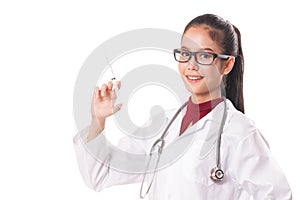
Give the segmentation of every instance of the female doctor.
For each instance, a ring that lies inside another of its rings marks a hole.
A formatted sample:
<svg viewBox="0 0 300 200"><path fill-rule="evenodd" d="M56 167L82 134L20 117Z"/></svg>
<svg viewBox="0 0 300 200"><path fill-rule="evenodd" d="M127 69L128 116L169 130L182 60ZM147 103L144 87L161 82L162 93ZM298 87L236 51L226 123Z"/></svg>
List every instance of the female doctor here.
<svg viewBox="0 0 300 200"><path fill-rule="evenodd" d="M187 199L192 200L216 199L220 200L253 199L257 200L270 199L292 199L291 190L283 173L271 154L266 141L253 122L244 115L243 84L243 76L244 64L240 32L234 25L218 16L211 14L206 14L197 17L188 23L184 30L180 48L174 50L174 56L178 63L179 72L187 89L191 95L186 105L181 110L182 116L178 115L174 120L168 131L168 135L163 139L170 141L179 141L186 137L193 136L193 141L184 153L171 164L157 171L154 179L150 179L150 187L141 192L141 198L149 191L149 199L162 200L166 199L177 200ZM89 128L78 133L74 138L74 144L80 171L85 182L92 189L99 191L112 185L144 182L144 174L117 171L110 167L110 161L109 157L102 163L92 156L85 146L98 142L98 152L107 153L105 143L100 144L106 134L112 134L105 127L106 118L114 114L121 108L120 104L113 107L114 95L113 84L111 82L95 89L92 107L92 121ZM129 142L128 149L143 148L146 153L150 153L151 145L137 145ZM221 128L215 130L210 128L215 124ZM167 116L169 122L172 117Z"/></svg>

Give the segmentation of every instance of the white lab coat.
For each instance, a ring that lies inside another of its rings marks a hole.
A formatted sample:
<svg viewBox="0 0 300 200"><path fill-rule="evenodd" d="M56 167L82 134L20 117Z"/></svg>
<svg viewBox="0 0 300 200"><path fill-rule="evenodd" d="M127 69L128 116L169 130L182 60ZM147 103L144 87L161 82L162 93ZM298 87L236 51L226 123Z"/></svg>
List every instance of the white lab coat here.
<svg viewBox="0 0 300 200"><path fill-rule="evenodd" d="M223 181L219 183L214 183L210 178L210 170L216 166L216 140L220 123L222 117L224 106L224 102L217 105L210 113L200 120L179 137L178 136L184 111L179 115L170 128L166 139L167 143L166 146L176 143L185 143L182 141L189 141L187 148L182 149L182 145L164 150L162 156L166 153L166 156L161 158L161 162L165 162L170 156L170 152L178 150L183 152L157 172L156 178L149 193L149 199L154 200L208 200L244 200L252 198L256 200L275 199L285 200L292 199L292 194L286 178L280 168L271 154L267 143L253 122L240 112L235 109L231 102L227 99L227 116L222 136L221 149L221 166L225 174ZM87 186L97 191L115 185L141 182L143 174L128 173L115 170L109 164L111 157L115 155L109 152L106 147L105 134L114 134L106 130L95 139L87 143L84 141L86 137L88 128L77 134L74 138L74 144L80 171ZM137 141L126 139L119 144L130 151L132 150L149 152L152 145L153 141ZM94 157L97 152L107 155L104 165ZM173 113L169 113L168 120L172 117ZM89 148L95 150L89 151Z"/></svg>

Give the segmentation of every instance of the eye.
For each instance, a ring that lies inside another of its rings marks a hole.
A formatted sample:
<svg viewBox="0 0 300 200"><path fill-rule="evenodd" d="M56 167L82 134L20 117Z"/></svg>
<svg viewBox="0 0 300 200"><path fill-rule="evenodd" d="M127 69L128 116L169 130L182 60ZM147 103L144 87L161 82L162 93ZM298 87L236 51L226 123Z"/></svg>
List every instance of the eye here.
<svg viewBox="0 0 300 200"><path fill-rule="evenodd" d="M213 55L207 52L199 52L197 58L201 60L211 60L213 57Z"/></svg>
<svg viewBox="0 0 300 200"><path fill-rule="evenodd" d="M181 51L181 56L185 57L189 57L190 56L190 52L186 51Z"/></svg>

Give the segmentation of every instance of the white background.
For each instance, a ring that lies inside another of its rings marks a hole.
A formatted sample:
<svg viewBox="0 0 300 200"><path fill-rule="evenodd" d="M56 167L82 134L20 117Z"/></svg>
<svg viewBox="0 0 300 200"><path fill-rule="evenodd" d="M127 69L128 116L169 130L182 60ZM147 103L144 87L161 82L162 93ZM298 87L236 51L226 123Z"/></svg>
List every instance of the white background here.
<svg viewBox="0 0 300 200"><path fill-rule="evenodd" d="M297 182L300 178L298 171L300 167L299 160L300 147L299 142L299 74L299 35L298 20L300 16L297 1L286 0L282 1L204 1L200 0L194 1L113 1L13 1L0 2L0 90L1 94L0 113L1 122L0 137L0 199L138 199L139 185L113 187L97 193L87 188L80 177L71 140L76 133L72 110L73 93L75 81L82 64L91 52L104 41L120 33L140 28L162 28L180 32L191 19L205 13L215 13L229 20L241 30L246 64L244 86L246 114L255 121L270 144L271 150L287 178L293 191L294 199L300 199L300 188Z"/></svg>

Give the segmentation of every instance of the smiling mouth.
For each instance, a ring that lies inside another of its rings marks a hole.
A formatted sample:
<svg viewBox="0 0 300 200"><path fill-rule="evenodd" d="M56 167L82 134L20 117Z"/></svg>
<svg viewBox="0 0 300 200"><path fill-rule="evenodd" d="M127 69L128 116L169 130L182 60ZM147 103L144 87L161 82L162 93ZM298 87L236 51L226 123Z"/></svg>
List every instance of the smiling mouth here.
<svg viewBox="0 0 300 200"><path fill-rule="evenodd" d="M197 82L201 80L202 79L204 78L201 76L186 76L187 80L191 82Z"/></svg>

